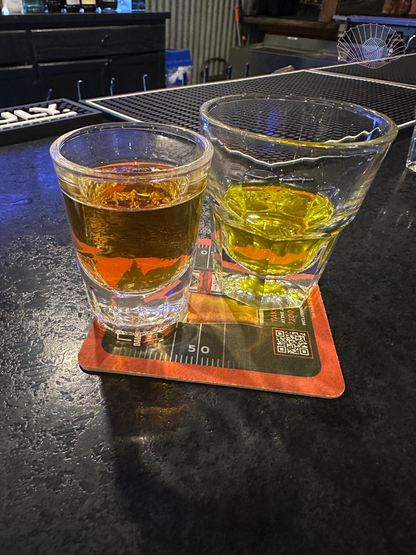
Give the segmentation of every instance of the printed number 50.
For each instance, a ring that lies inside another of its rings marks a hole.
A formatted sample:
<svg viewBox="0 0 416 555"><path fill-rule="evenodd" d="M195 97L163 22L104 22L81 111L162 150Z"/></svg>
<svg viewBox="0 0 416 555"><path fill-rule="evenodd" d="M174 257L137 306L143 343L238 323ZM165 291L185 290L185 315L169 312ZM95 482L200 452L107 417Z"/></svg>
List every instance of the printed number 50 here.
<svg viewBox="0 0 416 555"><path fill-rule="evenodd" d="M208 354L210 351L209 347L207 346L202 346L200 350L203 354ZM196 351L196 346L194 345L189 345L188 350L188 351L193 353L194 352Z"/></svg>

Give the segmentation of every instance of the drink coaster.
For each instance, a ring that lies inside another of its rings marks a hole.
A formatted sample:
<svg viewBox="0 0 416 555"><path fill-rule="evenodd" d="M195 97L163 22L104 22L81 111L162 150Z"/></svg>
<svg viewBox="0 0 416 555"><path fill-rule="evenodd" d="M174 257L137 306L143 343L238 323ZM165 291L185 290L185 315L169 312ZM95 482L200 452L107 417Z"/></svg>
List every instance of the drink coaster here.
<svg viewBox="0 0 416 555"><path fill-rule="evenodd" d="M212 270L211 239L199 239L195 270L193 277L187 322L179 324L174 333L160 344L134 347L133 342L119 341L94 321L79 353L79 364L84 371L114 373L271 391L329 398L339 397L344 391L345 385L319 289L315 287L305 306L301 308L259 311L220 294L218 285Z"/></svg>

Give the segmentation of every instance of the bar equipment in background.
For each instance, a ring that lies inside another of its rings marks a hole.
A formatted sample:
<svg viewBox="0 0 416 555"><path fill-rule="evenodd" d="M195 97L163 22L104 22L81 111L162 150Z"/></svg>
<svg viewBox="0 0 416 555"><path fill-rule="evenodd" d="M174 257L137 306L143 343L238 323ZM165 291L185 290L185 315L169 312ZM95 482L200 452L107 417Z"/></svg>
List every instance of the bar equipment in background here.
<svg viewBox="0 0 416 555"><path fill-rule="evenodd" d="M65 5L65 1L63 0L46 0L46 5L48 13L59 13L64 9Z"/></svg>
<svg viewBox="0 0 416 555"><path fill-rule="evenodd" d="M117 12L122 13L130 13L132 10L132 0L118 0L117 8Z"/></svg>
<svg viewBox="0 0 416 555"><path fill-rule="evenodd" d="M45 13L46 7L46 0L22 0L23 12L25 14L34 14Z"/></svg>
<svg viewBox="0 0 416 555"><path fill-rule="evenodd" d="M338 63L337 46L335 41L322 40L299 37L291 37L265 34L263 42L240 47L234 47L230 48L229 62L233 67L234 78L241 78L245 76L245 64L250 63L250 76L269 74L285 66L293 65L296 70L301 69L333 65Z"/></svg>
<svg viewBox="0 0 416 555"><path fill-rule="evenodd" d="M98 0L98 6L101 10L103 12L115 12L117 9L117 0Z"/></svg>
<svg viewBox="0 0 416 555"><path fill-rule="evenodd" d="M189 49L181 49L177 50L166 50L165 57L165 81L166 87L179 86L183 84L184 80L188 83L190 82L192 67L192 61L191 54Z"/></svg>
<svg viewBox="0 0 416 555"><path fill-rule="evenodd" d="M145 0L132 0L132 11L145 11Z"/></svg>
<svg viewBox="0 0 416 555"><path fill-rule="evenodd" d="M77 88L78 100L81 101L84 97L84 91L83 89L84 85L83 80L79 79L77 82Z"/></svg>
<svg viewBox="0 0 416 555"><path fill-rule="evenodd" d="M345 62L357 62L368 68L375 69L387 64L406 53L406 44L400 35L388 26L382 25L363 24L351 28L342 35L338 41L338 51L339 59Z"/></svg>
<svg viewBox="0 0 416 555"><path fill-rule="evenodd" d="M23 9L22 0L3 0L3 13L6 14L19 14L23 13Z"/></svg>
<svg viewBox="0 0 416 555"><path fill-rule="evenodd" d="M230 66L226 59L219 57L214 57L208 59L203 62L203 66L200 72L200 78L203 83L220 81L227 80L228 76L227 71Z"/></svg>
<svg viewBox="0 0 416 555"><path fill-rule="evenodd" d="M408 14L411 8L412 2L412 0L396 0L395 13L398 15L404 15Z"/></svg>
<svg viewBox="0 0 416 555"><path fill-rule="evenodd" d="M66 11L69 13L75 13L80 11L81 5L81 0L66 0Z"/></svg>
<svg viewBox="0 0 416 555"><path fill-rule="evenodd" d="M403 16L409 13L412 7L412 0L385 0L382 11L383 14L391 14Z"/></svg>
<svg viewBox="0 0 416 555"><path fill-rule="evenodd" d="M110 80L110 96L113 96L115 93L115 77L112 77Z"/></svg>
<svg viewBox="0 0 416 555"><path fill-rule="evenodd" d="M96 12L97 6L97 0L81 0L81 6L84 11L84 12L89 13L87 12L92 13Z"/></svg>
<svg viewBox="0 0 416 555"><path fill-rule="evenodd" d="M236 38L237 46L241 47L242 45L242 39L240 25L240 11L238 6L237 4L234 8L234 16L236 27Z"/></svg>

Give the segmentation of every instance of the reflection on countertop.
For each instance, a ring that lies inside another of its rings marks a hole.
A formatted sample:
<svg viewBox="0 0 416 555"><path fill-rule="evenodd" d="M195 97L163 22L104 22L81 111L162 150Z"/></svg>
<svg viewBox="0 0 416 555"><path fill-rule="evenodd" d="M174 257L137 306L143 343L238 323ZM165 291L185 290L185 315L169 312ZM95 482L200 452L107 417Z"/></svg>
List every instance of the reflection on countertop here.
<svg viewBox="0 0 416 555"><path fill-rule="evenodd" d="M0 540L5 554L138 554L299 554L330 555L411 553L416 539L415 421L416 417L416 333L414 293L416 257L416 175L404 169L410 138L398 138L379 172L355 221L343 232L321 282L321 289L347 389L340 399L329 400L149 379L84 374L77 365L77 355L92 321L76 265L61 196L48 152L51 139L1 149L0 217L2 224L0 251L0 340L1 344L0 431ZM209 237L209 214L204 210L201 234Z"/></svg>

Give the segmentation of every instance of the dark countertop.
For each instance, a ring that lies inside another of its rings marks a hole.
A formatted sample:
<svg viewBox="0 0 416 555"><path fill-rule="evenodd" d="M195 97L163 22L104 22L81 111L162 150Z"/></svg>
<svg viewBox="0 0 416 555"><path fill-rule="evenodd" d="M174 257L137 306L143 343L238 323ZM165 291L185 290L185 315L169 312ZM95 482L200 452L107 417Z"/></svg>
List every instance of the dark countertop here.
<svg viewBox="0 0 416 555"><path fill-rule="evenodd" d="M409 138L399 138L393 145L355 221L342 234L321 281L321 289L347 388L341 397L333 400L131 377L87 375L78 368L77 355L92 320L76 265L61 197L47 150L51 139L0 149L2 174L0 192L1 241L0 246L0 358L0 552L5 555L136 555L233 555L410 555L416 542L416 325L415 320L416 212L416 175L404 170Z"/></svg>

